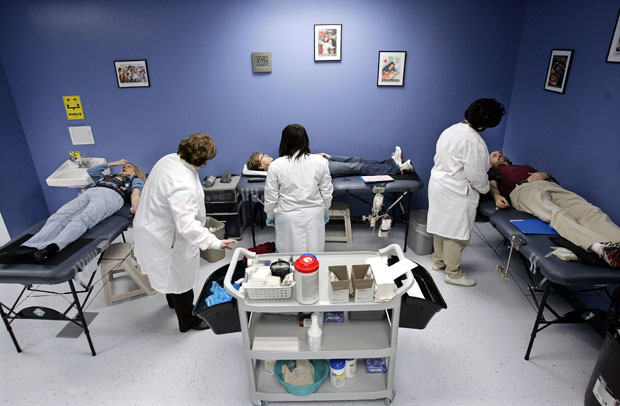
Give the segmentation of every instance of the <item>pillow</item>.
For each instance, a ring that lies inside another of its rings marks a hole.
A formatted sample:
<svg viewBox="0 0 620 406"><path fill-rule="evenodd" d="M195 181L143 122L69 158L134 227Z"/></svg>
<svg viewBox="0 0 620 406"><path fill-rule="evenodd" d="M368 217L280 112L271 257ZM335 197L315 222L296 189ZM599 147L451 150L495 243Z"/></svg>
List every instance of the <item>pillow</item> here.
<svg viewBox="0 0 620 406"><path fill-rule="evenodd" d="M250 170L247 168L247 164L244 164L243 171L242 169L242 174L245 176L259 176L266 177L267 175L267 171L259 170Z"/></svg>

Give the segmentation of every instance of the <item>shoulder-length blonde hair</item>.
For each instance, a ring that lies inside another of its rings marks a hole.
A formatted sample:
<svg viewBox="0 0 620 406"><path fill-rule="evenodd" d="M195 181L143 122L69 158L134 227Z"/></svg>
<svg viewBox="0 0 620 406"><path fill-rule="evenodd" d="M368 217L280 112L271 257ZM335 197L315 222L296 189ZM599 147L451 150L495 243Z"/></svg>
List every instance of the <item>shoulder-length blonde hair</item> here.
<svg viewBox="0 0 620 406"><path fill-rule="evenodd" d="M128 162L135 170L136 176L142 180L144 182L146 182L146 175L144 171L136 165L130 162Z"/></svg>

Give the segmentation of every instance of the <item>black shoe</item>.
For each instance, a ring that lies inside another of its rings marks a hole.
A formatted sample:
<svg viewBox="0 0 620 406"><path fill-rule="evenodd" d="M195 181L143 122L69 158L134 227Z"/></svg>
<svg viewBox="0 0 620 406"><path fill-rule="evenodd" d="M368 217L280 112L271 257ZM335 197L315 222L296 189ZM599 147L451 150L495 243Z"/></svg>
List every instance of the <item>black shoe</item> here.
<svg viewBox="0 0 620 406"><path fill-rule="evenodd" d="M13 264L18 263L17 259L18 257L15 251L13 250L5 250L7 251L0 252L0 263L3 264Z"/></svg>
<svg viewBox="0 0 620 406"><path fill-rule="evenodd" d="M34 257L37 262L41 264L45 262L48 258L55 254L59 251L59 247L55 244L51 244L41 250L34 252Z"/></svg>
<svg viewBox="0 0 620 406"><path fill-rule="evenodd" d="M34 259L33 255L37 250L36 248L24 246L21 246L14 250L8 250L0 253L0 263L5 264L30 263L34 263Z"/></svg>
<svg viewBox="0 0 620 406"><path fill-rule="evenodd" d="M198 323L194 324L191 328L191 329L200 331L201 330L205 330L210 329L210 328L206 321L202 320Z"/></svg>

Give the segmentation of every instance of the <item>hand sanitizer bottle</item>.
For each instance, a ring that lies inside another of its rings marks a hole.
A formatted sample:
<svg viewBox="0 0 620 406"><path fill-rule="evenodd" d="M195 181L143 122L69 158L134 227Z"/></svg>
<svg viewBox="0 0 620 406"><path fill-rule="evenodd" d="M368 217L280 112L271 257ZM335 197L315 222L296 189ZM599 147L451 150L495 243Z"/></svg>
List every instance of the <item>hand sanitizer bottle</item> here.
<svg viewBox="0 0 620 406"><path fill-rule="evenodd" d="M308 342L308 348L312 351L319 351L322 346L322 330L319 324L318 317L318 313L313 313L311 317L312 322L310 327L309 327L307 332Z"/></svg>

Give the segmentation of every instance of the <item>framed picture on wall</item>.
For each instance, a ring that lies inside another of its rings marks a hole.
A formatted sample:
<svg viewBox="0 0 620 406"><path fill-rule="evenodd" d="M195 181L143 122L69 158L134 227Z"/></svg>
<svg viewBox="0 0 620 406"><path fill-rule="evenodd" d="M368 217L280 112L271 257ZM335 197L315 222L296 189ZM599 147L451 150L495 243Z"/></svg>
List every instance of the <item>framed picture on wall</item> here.
<svg viewBox="0 0 620 406"><path fill-rule="evenodd" d="M314 61L341 61L342 49L342 24L314 24Z"/></svg>
<svg viewBox="0 0 620 406"><path fill-rule="evenodd" d="M146 60L127 60L125 61L114 61L117 81L119 88L144 87L150 87L150 82L148 73Z"/></svg>
<svg viewBox="0 0 620 406"><path fill-rule="evenodd" d="M571 64L572 60L573 50L559 50L555 49L551 50L551 54L544 87L545 90L563 94L565 91Z"/></svg>
<svg viewBox="0 0 620 406"><path fill-rule="evenodd" d="M612 37L610 46L606 61L612 63L620 63L620 10L619 12L615 27Z"/></svg>
<svg viewBox="0 0 620 406"><path fill-rule="evenodd" d="M404 86L406 51L379 51L378 62L377 82L377 86Z"/></svg>

